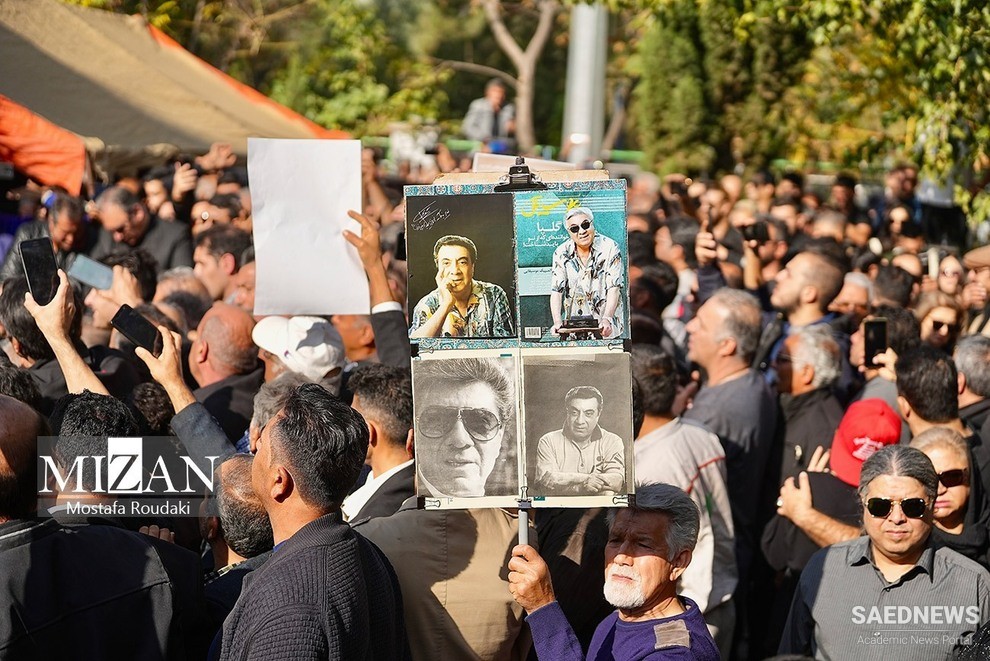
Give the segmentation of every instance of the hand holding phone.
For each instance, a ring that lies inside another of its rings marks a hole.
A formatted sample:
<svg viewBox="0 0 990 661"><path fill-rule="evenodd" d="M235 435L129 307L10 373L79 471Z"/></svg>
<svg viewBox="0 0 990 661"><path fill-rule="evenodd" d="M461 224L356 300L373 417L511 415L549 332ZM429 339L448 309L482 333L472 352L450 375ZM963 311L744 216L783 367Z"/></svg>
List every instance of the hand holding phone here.
<svg viewBox="0 0 990 661"><path fill-rule="evenodd" d="M162 354L163 342L161 334L155 326L125 303L119 309L110 322L111 326L117 330L135 345L144 348L157 358Z"/></svg>
<svg viewBox="0 0 990 661"><path fill-rule="evenodd" d="M29 289L37 305L44 306L51 302L54 297L59 285L58 268L51 239L47 237L22 241L19 245L24 271Z"/></svg>
<svg viewBox="0 0 990 661"><path fill-rule="evenodd" d="M882 317L876 317L863 322L864 332L864 366L871 369L875 369L882 366L875 361L876 356L884 353L888 347L887 324L887 319Z"/></svg>
<svg viewBox="0 0 990 661"><path fill-rule="evenodd" d="M69 338L69 332L75 313L75 301L67 278L64 272L60 270L56 274L58 281L58 286L54 295L49 303L44 305L39 304L34 298L34 294L25 297L25 307L34 319L39 329L53 347L57 340Z"/></svg>

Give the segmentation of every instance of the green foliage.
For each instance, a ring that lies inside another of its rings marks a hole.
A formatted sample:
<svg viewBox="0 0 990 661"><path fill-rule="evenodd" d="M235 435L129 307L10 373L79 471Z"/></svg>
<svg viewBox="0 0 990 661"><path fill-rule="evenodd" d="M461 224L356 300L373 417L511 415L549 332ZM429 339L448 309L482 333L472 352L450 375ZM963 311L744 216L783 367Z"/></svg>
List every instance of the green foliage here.
<svg viewBox="0 0 990 661"><path fill-rule="evenodd" d="M785 95L799 77L811 48L803 27L790 18L780 0L759 0L743 3L730 0L671 0L655 10L655 20L638 45L639 83L634 95L637 133L650 164L663 172L675 170L706 171L732 169L739 161L751 166L762 166L785 152L788 142Z"/></svg>
<svg viewBox="0 0 990 661"><path fill-rule="evenodd" d="M970 211L973 222L985 219L990 205L985 199L973 199L970 180L985 177L990 161L990 122L986 100L990 94L990 74L987 67L990 54L990 5L981 0L804 0L800 8L809 13L815 41L830 52L841 52L851 65L837 72L839 93L851 91L862 103L847 106L834 119L861 127L856 114L857 106L878 108L881 127L871 126L875 133L866 139L876 144L901 143L898 155L914 158L922 166L922 174L944 180L951 177L957 185L957 200Z"/></svg>

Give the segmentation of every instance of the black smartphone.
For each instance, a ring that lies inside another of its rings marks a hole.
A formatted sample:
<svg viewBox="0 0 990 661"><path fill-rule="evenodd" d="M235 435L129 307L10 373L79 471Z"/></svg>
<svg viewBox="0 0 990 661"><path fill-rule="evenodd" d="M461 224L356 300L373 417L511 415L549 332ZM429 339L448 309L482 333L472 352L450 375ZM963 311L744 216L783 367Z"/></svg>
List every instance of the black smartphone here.
<svg viewBox="0 0 990 661"><path fill-rule="evenodd" d="M127 304L123 304L111 320L111 325L135 345L145 348L156 357L160 356L163 348L163 339L157 328Z"/></svg>
<svg viewBox="0 0 990 661"><path fill-rule="evenodd" d="M40 305L46 305L52 301L59 285L58 269L51 239L46 237L36 239L24 240L19 244L24 272L27 280L29 290L36 302Z"/></svg>
<svg viewBox="0 0 990 661"><path fill-rule="evenodd" d="M888 348L887 327L887 318L878 317L864 321L864 365L868 368L875 368L880 366L874 360L876 356L885 352Z"/></svg>

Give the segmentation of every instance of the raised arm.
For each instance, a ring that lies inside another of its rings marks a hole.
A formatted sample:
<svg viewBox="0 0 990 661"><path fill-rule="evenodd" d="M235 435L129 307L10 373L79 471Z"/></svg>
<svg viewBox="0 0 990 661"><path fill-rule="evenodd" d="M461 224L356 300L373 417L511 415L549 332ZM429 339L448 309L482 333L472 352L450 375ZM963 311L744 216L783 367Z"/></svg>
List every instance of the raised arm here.
<svg viewBox="0 0 990 661"><path fill-rule="evenodd" d="M38 305L30 292L26 293L24 305L45 337L52 349L63 373L69 393L80 393L85 390L104 395L110 394L104 385L79 354L70 336L69 331L75 312L75 303L66 274L60 269L58 273L59 285L54 298L45 306Z"/></svg>

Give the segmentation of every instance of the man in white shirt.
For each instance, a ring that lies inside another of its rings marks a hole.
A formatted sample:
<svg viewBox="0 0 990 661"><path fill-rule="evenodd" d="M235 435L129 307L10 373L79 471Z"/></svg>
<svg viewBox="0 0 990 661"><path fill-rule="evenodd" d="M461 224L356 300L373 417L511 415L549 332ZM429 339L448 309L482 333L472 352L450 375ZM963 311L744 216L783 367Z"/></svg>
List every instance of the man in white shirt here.
<svg viewBox="0 0 990 661"><path fill-rule="evenodd" d="M364 417L368 425L370 437L366 462L372 470L365 483L346 498L342 507L345 517L350 521L391 515L397 511L404 500L414 494L414 469L412 455L412 432L413 410L410 370L377 363L370 363L357 368L347 383L354 395L352 407Z"/></svg>
<svg viewBox="0 0 990 661"><path fill-rule="evenodd" d="M701 512L699 535L692 561L679 580L678 591L697 603L724 658L728 658L735 624L735 608L732 599L738 580L734 549L734 530L726 481L725 452L716 435L697 423L683 421L671 412L677 389L677 375L674 359L655 346L635 345L632 354L633 375L644 393L644 422L634 446L636 487L660 483L673 485L687 492Z"/></svg>

